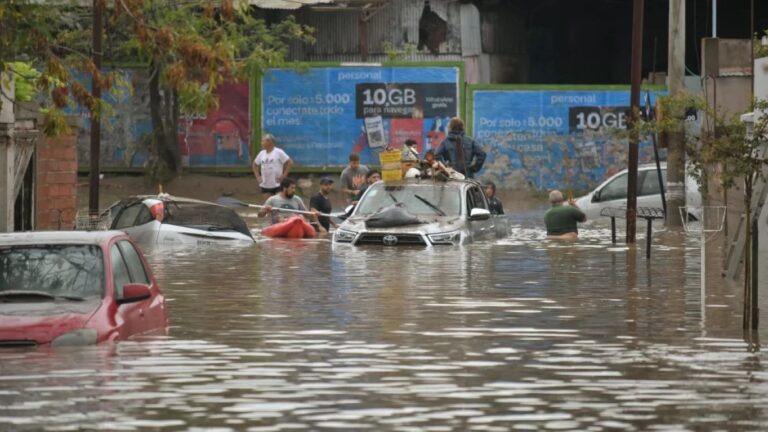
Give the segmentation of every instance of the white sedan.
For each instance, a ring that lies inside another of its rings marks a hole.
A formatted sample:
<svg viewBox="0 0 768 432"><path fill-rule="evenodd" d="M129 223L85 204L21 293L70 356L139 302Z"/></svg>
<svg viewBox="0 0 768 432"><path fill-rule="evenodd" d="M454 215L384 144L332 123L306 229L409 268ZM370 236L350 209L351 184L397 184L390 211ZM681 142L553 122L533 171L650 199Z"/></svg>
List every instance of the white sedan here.
<svg viewBox="0 0 768 432"><path fill-rule="evenodd" d="M626 208L627 200L628 170L623 170L606 180L591 192L576 199L576 203L587 216L588 221L610 220L599 215L603 208ZM659 208L663 207L657 169L655 164L649 164L638 167L638 176L637 207L652 207ZM686 206L692 209L701 208L702 200L698 185L693 177L686 176ZM667 177L666 164L662 163L661 168L662 179L665 192L667 191ZM691 210L690 215L696 218L699 211ZM677 209L668 209L668 211L680 211Z"/></svg>
<svg viewBox="0 0 768 432"><path fill-rule="evenodd" d="M111 219L110 229L124 231L136 241L144 244L185 245L204 245L217 243L234 244L252 244L254 240L245 222L234 210L214 203L172 196L167 194L160 194L155 196L135 196L124 199L112 205L103 216Z"/></svg>

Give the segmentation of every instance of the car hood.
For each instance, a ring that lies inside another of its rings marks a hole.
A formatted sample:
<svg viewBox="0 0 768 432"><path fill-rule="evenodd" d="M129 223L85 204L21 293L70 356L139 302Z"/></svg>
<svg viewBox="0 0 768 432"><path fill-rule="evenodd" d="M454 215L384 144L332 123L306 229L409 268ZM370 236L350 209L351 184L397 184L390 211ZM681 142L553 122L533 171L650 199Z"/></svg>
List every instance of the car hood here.
<svg viewBox="0 0 768 432"><path fill-rule="evenodd" d="M453 231L461 229L464 225L463 219L459 216L438 217L440 216L430 217L419 216L419 219L422 223L383 228L370 228L365 225L365 221L366 217L360 217L356 216L348 219L338 227L341 229L356 232L396 233L433 234Z"/></svg>
<svg viewBox="0 0 768 432"><path fill-rule="evenodd" d="M65 333L83 328L87 322L100 306L101 298L92 298L81 302L61 301L32 302L22 303L18 302L0 303L0 342L23 341L33 341L38 344L50 343L55 338Z"/></svg>

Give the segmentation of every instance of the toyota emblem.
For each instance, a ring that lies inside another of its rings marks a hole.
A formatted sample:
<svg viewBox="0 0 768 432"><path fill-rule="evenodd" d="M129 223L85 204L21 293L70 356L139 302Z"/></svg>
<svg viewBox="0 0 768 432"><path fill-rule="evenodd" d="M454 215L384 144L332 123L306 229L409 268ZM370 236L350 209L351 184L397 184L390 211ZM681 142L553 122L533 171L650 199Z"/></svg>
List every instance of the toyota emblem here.
<svg viewBox="0 0 768 432"><path fill-rule="evenodd" d="M384 245L389 246L393 246L397 244L398 240L397 236L393 235L385 235L382 240Z"/></svg>

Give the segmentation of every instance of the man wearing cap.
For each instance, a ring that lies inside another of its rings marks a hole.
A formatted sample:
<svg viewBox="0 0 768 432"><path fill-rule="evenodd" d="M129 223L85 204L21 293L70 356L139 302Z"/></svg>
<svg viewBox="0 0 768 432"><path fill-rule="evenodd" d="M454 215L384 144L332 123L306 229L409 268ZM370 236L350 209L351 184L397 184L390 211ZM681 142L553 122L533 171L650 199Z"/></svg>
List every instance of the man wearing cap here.
<svg viewBox="0 0 768 432"><path fill-rule="evenodd" d="M328 214L332 211L332 205L329 196L333 188L334 181L328 177L323 177L320 181L320 188L318 192L310 198L310 211ZM319 216L317 222L311 222L317 232L328 232L331 225L336 226L336 225L328 216Z"/></svg>

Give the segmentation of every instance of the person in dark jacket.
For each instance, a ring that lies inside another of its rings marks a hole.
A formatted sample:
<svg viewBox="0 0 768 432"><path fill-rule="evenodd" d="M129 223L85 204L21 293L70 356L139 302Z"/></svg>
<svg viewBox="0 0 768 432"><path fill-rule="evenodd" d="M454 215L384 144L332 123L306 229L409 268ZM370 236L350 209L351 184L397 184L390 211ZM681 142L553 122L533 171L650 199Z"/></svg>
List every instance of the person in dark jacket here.
<svg viewBox="0 0 768 432"><path fill-rule="evenodd" d="M477 142L470 137L465 135L464 130L464 123L459 117L455 117L450 120L448 137L439 144L435 151L435 156L441 161L447 162L452 168L469 178L473 178L475 174L482 168L486 158L486 153Z"/></svg>
<svg viewBox="0 0 768 432"><path fill-rule="evenodd" d="M496 184L492 181L489 180L484 183L484 191L488 200L489 208L492 215L503 215L504 213L502 202L495 196L496 190Z"/></svg>

